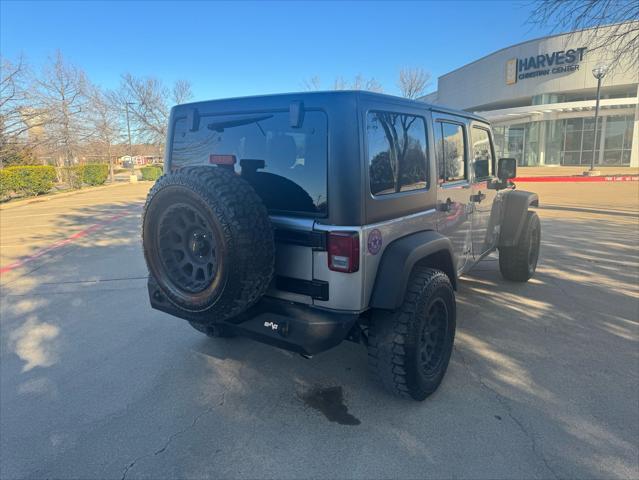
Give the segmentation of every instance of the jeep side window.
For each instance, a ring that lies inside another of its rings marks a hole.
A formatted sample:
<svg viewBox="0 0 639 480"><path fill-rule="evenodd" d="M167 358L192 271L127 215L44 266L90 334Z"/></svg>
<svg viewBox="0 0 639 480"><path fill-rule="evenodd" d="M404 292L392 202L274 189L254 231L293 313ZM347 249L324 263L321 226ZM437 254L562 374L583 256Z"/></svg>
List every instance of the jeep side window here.
<svg viewBox="0 0 639 480"><path fill-rule="evenodd" d="M425 123L423 117L391 112L368 112L367 119L368 160L369 165L370 187L372 194L377 196L428 188L427 165L427 145Z"/></svg>
<svg viewBox="0 0 639 480"><path fill-rule="evenodd" d="M492 154L493 150L489 132L485 129L477 127L472 127L473 160L475 178L480 179L492 176L494 159Z"/></svg>
<svg viewBox="0 0 639 480"><path fill-rule="evenodd" d="M440 182L449 182L463 180L467 179L467 163L465 157L465 139L463 127L462 125L440 121L434 122L435 146L437 161L438 175Z"/></svg>

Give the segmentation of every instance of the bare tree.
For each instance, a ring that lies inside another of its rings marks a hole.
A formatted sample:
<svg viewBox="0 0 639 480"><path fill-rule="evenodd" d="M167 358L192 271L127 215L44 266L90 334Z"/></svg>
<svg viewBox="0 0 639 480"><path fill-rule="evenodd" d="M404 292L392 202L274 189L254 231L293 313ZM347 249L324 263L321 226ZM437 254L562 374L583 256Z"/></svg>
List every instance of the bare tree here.
<svg viewBox="0 0 639 480"><path fill-rule="evenodd" d="M602 51L602 56L606 57L611 68L622 68L636 71L639 67L639 1L635 0L543 0L535 3L528 21L536 26L551 27L552 32L565 31L572 31L571 36L579 35L588 42L588 51Z"/></svg>
<svg viewBox="0 0 639 480"><path fill-rule="evenodd" d="M430 74L421 68L417 67L413 68L402 68L399 73L398 86L403 97L411 99L416 99L424 95L425 91L429 84Z"/></svg>
<svg viewBox="0 0 639 480"><path fill-rule="evenodd" d="M332 89L335 90L346 90L348 89L348 85L347 83L342 76L339 76L335 78Z"/></svg>
<svg viewBox="0 0 639 480"><path fill-rule="evenodd" d="M94 137L102 150L106 155L109 163L110 181L114 182L113 146L122 139L122 132L116 96L111 92L102 90L96 86L91 86L89 90L90 108L89 120L94 133Z"/></svg>
<svg viewBox="0 0 639 480"><path fill-rule="evenodd" d="M147 141L151 143L161 143L165 139L169 111L167 103L169 93L159 80L152 78L138 78L128 73L123 75L118 97L122 112L129 108L135 130L140 141Z"/></svg>
<svg viewBox="0 0 639 480"><path fill-rule="evenodd" d="M184 79L180 79L175 82L173 86L171 101L176 105L185 103L192 99L193 96L190 82Z"/></svg>
<svg viewBox="0 0 639 480"><path fill-rule="evenodd" d="M129 107L136 142L149 144L147 148L162 148L166 136L168 119L171 105L188 102L193 96L190 83L180 79L168 88L158 79L136 77L128 73L122 77L121 85L117 92L105 92L90 83L81 69L65 60L58 50L37 75L33 75L21 58L14 62L1 57L0 84L0 168L6 160L32 161L34 157L24 154L42 149L40 158L54 157L58 165L70 164L82 157L108 157L112 181L114 150L121 141L124 124L125 106Z"/></svg>
<svg viewBox="0 0 639 480"><path fill-rule="evenodd" d="M305 90L310 91L316 91L321 90L321 81L319 76L316 75L308 79L304 79L302 83L303 86Z"/></svg>
<svg viewBox="0 0 639 480"><path fill-rule="evenodd" d="M400 180L402 175L401 169L405 162L404 160L409 147L409 138L408 133L412 125L418 117L398 114L394 113L378 113L377 116L383 129L389 145L389 160L393 178L393 189L395 193L399 192L401 188L401 184Z"/></svg>
<svg viewBox="0 0 639 480"><path fill-rule="evenodd" d="M383 89L382 85L373 77L367 79L360 74L357 74L350 88L354 90L363 90L381 93Z"/></svg>
<svg viewBox="0 0 639 480"><path fill-rule="evenodd" d="M361 74L356 75L351 83L347 81L341 76L336 77L330 90L363 90L376 92L380 93L383 92L383 86L373 77L367 79ZM314 76L309 79L304 79L302 83L305 89L309 91L316 91L321 90L321 82L319 76Z"/></svg>
<svg viewBox="0 0 639 480"><path fill-rule="evenodd" d="M365 90L373 92L382 93L384 92L384 89L381 83L379 83L375 78L371 78L366 81Z"/></svg>
<svg viewBox="0 0 639 480"><path fill-rule="evenodd" d="M28 87L30 75L30 71L21 56L15 63L5 58L0 59L0 168L11 157L13 157L25 148L34 146L28 142L27 133L31 128L39 126L42 119L34 108L29 108L30 100Z"/></svg>
<svg viewBox="0 0 639 480"><path fill-rule="evenodd" d="M87 84L84 72L79 68L65 61L59 50L55 56L34 81L32 93L33 116L38 116L40 124L44 125L44 135L46 143L53 149L57 156L58 164L70 164L76 160L81 144L91 136L92 132L87 128L86 117L88 109Z"/></svg>
<svg viewBox="0 0 639 480"><path fill-rule="evenodd" d="M163 144L167 131L168 118L170 110L169 100L175 103L183 103L192 97L190 83L185 80L178 80L170 91L161 81L153 77L141 78L128 73L122 76L120 88L117 94L118 102L122 111L128 106L136 135L138 141L151 143L159 146Z"/></svg>

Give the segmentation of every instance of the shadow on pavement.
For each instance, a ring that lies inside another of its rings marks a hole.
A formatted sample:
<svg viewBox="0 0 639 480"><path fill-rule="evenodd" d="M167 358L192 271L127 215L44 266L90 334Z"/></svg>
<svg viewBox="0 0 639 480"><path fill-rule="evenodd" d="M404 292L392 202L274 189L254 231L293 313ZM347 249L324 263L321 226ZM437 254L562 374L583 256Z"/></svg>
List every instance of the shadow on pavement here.
<svg viewBox="0 0 639 480"><path fill-rule="evenodd" d="M496 256L491 256L460 283L457 342L449 370L440 390L423 404L390 397L367 380L365 347L347 343L309 360L245 339L209 339L190 329L185 322L151 310L146 299L146 272L139 240L141 203L116 202L59 218L61 227L94 224L106 216L124 213L128 215L2 279L2 339L2 478L44 476L60 478L347 477L372 478L435 476L475 478L636 477L639 430L636 401L639 397L638 348L638 255L636 226L607 217L605 221L542 215L543 243L538 275L528 284L509 283L500 278ZM332 422L303 401L316 388L342 388L346 408L359 421L346 425Z"/></svg>
<svg viewBox="0 0 639 480"><path fill-rule="evenodd" d="M639 220L639 214L634 211L624 211L609 209L604 210L600 209L584 208L572 206L565 206L548 204L544 204L541 208L543 210L554 210L572 212L587 213L603 215L620 216L629 217L633 217Z"/></svg>

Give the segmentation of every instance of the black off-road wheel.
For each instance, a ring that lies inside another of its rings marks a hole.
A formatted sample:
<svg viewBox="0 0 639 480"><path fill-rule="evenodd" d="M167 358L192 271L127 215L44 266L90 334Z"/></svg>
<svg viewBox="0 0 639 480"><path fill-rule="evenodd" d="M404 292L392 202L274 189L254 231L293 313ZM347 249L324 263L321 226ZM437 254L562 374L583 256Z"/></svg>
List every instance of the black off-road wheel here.
<svg viewBox="0 0 639 480"><path fill-rule="evenodd" d="M264 204L250 185L231 170L217 167L190 167L162 176L152 188L147 198L143 219L143 243L145 259L151 274L167 297L176 307L188 312L201 312L212 323L230 321L261 298L272 279L274 268L274 250L273 229Z"/></svg>
<svg viewBox="0 0 639 480"><path fill-rule="evenodd" d="M500 271L503 277L508 280L518 282L527 282L535 273L539 257L541 233L541 228L538 215L534 212L527 212L526 222L517 245L510 247L499 247L499 263Z"/></svg>
<svg viewBox="0 0 639 480"><path fill-rule="evenodd" d="M409 397L419 401L423 400L433 393L439 386L447 369L452 352L456 327L456 307L454 291L450 281L446 274L436 269L417 267L412 273L403 304L395 311L374 311L368 333L368 351L369 367L374 378L393 394Z"/></svg>

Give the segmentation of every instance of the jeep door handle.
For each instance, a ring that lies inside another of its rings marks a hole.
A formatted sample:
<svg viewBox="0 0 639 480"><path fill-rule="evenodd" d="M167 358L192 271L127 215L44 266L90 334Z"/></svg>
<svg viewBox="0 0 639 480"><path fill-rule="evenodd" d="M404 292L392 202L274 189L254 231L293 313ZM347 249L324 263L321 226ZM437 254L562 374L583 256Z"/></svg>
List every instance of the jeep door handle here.
<svg viewBox="0 0 639 480"><path fill-rule="evenodd" d="M450 197L448 198L447 198L445 202L442 202L438 204L438 210L442 212L446 212L450 211L452 203L453 203Z"/></svg>
<svg viewBox="0 0 639 480"><path fill-rule="evenodd" d="M480 191L477 194L471 195L470 200L475 203L481 203L482 200L486 198L486 194L485 194Z"/></svg>

